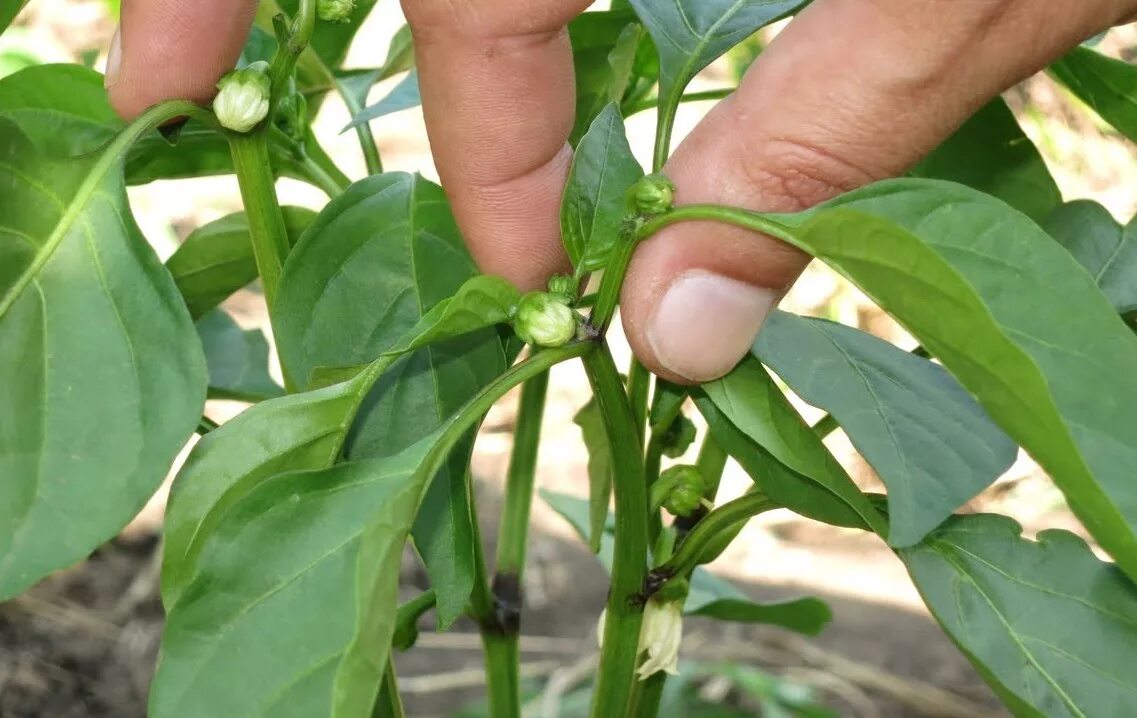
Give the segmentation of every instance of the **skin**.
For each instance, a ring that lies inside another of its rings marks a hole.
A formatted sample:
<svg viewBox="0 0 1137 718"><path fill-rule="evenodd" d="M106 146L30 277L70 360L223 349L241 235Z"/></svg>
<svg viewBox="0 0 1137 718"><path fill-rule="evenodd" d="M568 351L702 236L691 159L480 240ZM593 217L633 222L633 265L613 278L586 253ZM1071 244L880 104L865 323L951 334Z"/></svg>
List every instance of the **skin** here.
<svg viewBox="0 0 1137 718"><path fill-rule="evenodd" d="M733 96L721 102L677 148L665 171L678 186L677 203L715 202L765 211L800 210L870 182L903 173L992 97L1042 68L1086 38L1137 16L1137 0L814 0L762 54ZM584 0L401 0L415 38L425 117L436 164L471 250L482 269L534 289L568 266L559 242L558 207L572 156L566 141L573 123L574 95L571 53L565 25L591 3ZM808 257L771 238L716 225L687 224L667 229L638 248L622 293L622 314L626 334L638 357L653 371L679 382L704 381L727 372L749 347L771 298L782 295L806 266ZM218 77L234 65L254 14L253 0L123 0L121 29L107 70L111 103L127 118L158 101L178 96L207 102ZM695 320L708 314L721 318L716 324ZM682 285L687 292L668 295L668 289ZM683 308L695 304L689 322Z"/></svg>

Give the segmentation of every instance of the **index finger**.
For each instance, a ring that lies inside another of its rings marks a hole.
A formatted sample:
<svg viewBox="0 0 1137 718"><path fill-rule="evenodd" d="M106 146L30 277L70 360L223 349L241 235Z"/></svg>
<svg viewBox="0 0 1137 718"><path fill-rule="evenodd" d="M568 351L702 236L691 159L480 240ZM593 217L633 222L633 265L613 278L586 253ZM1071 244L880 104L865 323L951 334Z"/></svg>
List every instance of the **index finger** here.
<svg viewBox="0 0 1137 718"><path fill-rule="evenodd" d="M587 0L403 0L403 8L414 35L425 119L436 166L472 254L484 272L500 275L527 289L542 286L549 275L568 267L559 237L559 206L572 155L567 140L573 124L575 92L571 50L566 24L590 4Z"/></svg>

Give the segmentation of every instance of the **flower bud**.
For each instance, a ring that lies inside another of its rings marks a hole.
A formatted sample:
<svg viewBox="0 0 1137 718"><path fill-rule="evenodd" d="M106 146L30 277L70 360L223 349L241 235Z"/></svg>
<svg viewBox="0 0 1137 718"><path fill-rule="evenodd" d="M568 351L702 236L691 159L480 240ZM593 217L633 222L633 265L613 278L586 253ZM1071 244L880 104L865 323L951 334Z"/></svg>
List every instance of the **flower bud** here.
<svg viewBox="0 0 1137 718"><path fill-rule="evenodd" d="M519 338L528 344L540 347L558 347L567 343L575 337L577 330L577 316L562 296L541 292L530 292L520 299L514 318L514 328Z"/></svg>
<svg viewBox="0 0 1137 718"><path fill-rule="evenodd" d="M645 176L632 186L630 191L633 209L640 215L656 215L670 210L673 203L675 186L666 176L657 173Z"/></svg>
<svg viewBox="0 0 1137 718"><path fill-rule="evenodd" d="M322 21L338 23L344 23L348 22L355 8L355 0L317 0L317 17Z"/></svg>
<svg viewBox="0 0 1137 718"><path fill-rule="evenodd" d="M671 424L662 436L662 454L670 458L676 458L683 455L696 439L697 431L693 422L681 413Z"/></svg>
<svg viewBox="0 0 1137 718"><path fill-rule="evenodd" d="M578 282L574 277L566 275L556 275L551 277L548 283L548 289L549 293L565 299L565 302L571 306L577 298Z"/></svg>
<svg viewBox="0 0 1137 718"><path fill-rule="evenodd" d="M685 591L675 599L660 600L656 598L646 601L637 648L637 657L643 656L643 661L636 671L639 680L645 680L661 670L675 676L678 672L678 653L682 635L682 605L687 595ZM597 628L599 648L603 649L603 640L607 612L605 608L600 615ZM685 587L686 581L677 582Z"/></svg>
<svg viewBox="0 0 1137 718"><path fill-rule="evenodd" d="M661 602L653 599L646 603L639 641L639 651L647 654L636 672L639 679L644 681L659 671L675 676L678 672L678 654L682 636L682 606L680 601Z"/></svg>
<svg viewBox="0 0 1137 718"><path fill-rule="evenodd" d="M221 125L228 129L243 133L250 131L267 116L270 105L271 82L267 73L269 66L267 62L260 61L253 63L245 68L232 71L223 76L217 85L219 92L213 103L213 109Z"/></svg>
<svg viewBox="0 0 1137 718"><path fill-rule="evenodd" d="M651 488L652 505L657 508L661 506L674 516L683 517L691 515L703 502L703 494L706 489L706 483L701 473L694 465L676 465L662 472Z"/></svg>

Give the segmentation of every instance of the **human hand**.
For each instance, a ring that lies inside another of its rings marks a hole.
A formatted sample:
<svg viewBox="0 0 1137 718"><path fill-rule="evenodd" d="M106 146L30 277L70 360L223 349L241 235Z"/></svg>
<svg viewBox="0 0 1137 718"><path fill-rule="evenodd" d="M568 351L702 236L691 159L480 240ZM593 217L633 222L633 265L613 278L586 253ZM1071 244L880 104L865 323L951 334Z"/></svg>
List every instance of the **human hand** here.
<svg viewBox="0 0 1137 718"><path fill-rule="evenodd" d="M796 211L867 183L905 172L991 97L1048 64L1077 43L1137 12L1137 0L840 0L814 0L761 55L734 95L718 105L679 147L664 170L678 186L677 203L712 202L766 211ZM567 265L559 239L559 203L572 156L566 140L573 124L574 93L571 51L564 26L591 3L586 0L402 0L414 34L424 111L438 170L470 248L482 269L533 289ZM684 224L667 229L638 248L623 289L622 314L626 333L640 360L662 376L679 381L706 381L729 371L750 346L768 312L809 261L801 252L771 238L710 224ZM118 62L109 62L108 85L114 107L128 117L160 99L177 96L208 100L215 81L237 58L255 8L253 0L125 0Z"/></svg>

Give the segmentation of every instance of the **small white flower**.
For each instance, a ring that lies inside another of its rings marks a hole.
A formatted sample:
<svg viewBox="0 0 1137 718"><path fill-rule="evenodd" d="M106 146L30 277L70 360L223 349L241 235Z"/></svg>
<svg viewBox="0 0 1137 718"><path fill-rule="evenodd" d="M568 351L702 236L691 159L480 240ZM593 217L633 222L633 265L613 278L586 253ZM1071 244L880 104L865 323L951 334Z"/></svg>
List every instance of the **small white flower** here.
<svg viewBox="0 0 1137 718"><path fill-rule="evenodd" d="M649 599L645 607L638 644L637 655L645 655L642 662L636 672L639 680L645 680L660 670L672 675L678 675L678 655L682 634L682 607L680 601L661 602ZM598 623L598 643L602 649L606 617L606 609L601 613Z"/></svg>
<svg viewBox="0 0 1137 718"><path fill-rule="evenodd" d="M675 676L678 672L678 655L682 634L682 614L680 602L674 601L665 603L649 600L645 607L644 618L639 641L639 650L648 654L636 672L640 680L645 680L660 670Z"/></svg>
<svg viewBox="0 0 1137 718"><path fill-rule="evenodd" d="M213 109L221 125L230 130L243 133L250 131L267 116L270 106L271 84L267 71L268 62L256 62L243 69L235 70L224 75L217 85L219 92L213 103Z"/></svg>

